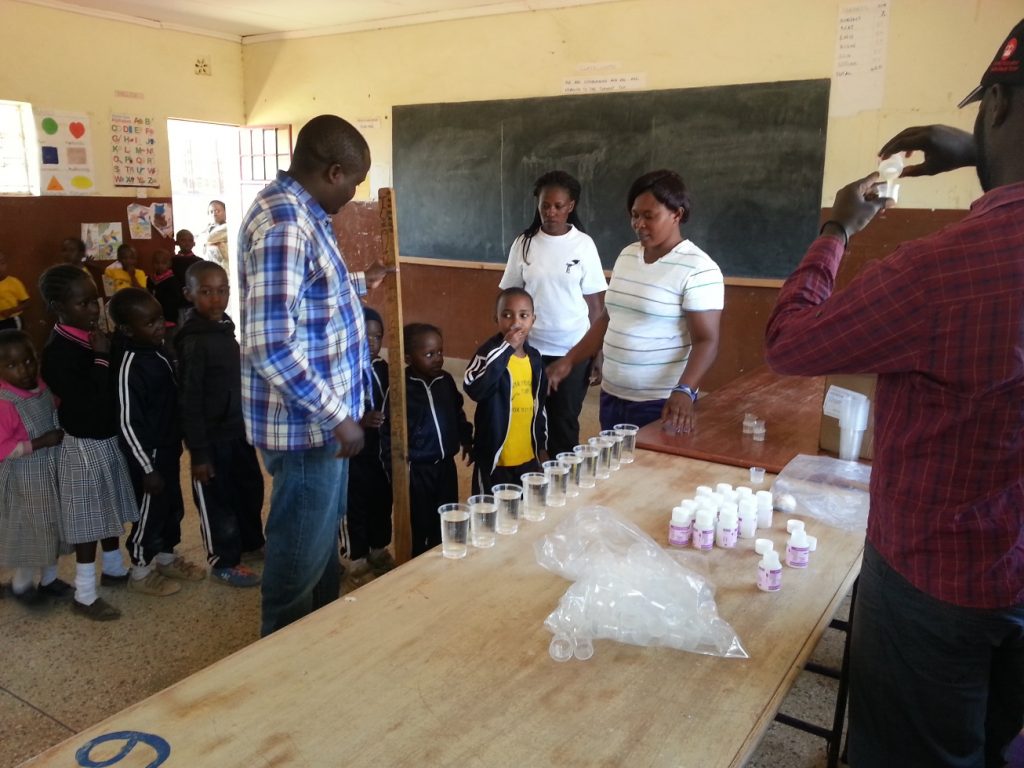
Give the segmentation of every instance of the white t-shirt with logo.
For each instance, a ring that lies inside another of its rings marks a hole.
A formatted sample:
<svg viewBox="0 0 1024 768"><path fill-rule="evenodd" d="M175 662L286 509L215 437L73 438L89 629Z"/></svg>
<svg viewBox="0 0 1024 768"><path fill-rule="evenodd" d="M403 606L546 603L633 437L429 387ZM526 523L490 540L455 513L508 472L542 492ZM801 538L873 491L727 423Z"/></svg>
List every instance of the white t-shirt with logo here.
<svg viewBox="0 0 1024 768"><path fill-rule="evenodd" d="M604 292L608 286L595 244L589 236L570 225L569 232L560 236L549 236L541 230L531 239L525 260L523 256L524 238L521 234L512 244L506 268L499 284L499 288L522 287L533 297L536 319L528 340L544 356L562 356L580 340L589 328L589 312L584 296Z"/></svg>
<svg viewBox="0 0 1024 768"><path fill-rule="evenodd" d="M615 263L605 301L609 316L609 325L604 341L603 389L611 395L630 401L666 399L677 384L689 357L691 341L686 320L686 313L724 309L724 283L721 271L712 258L688 240L684 240L654 264L644 263L642 246L637 242L624 248Z"/></svg>

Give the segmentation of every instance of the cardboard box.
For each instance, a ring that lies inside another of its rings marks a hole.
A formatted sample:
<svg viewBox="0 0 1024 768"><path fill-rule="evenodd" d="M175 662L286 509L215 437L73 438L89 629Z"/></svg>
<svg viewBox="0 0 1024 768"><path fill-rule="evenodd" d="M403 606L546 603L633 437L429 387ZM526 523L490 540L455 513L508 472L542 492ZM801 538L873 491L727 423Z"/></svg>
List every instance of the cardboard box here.
<svg viewBox="0 0 1024 768"><path fill-rule="evenodd" d="M867 460L871 460L873 456L873 444L876 374L855 374L827 376L825 380L825 392L833 385L863 394L870 400L870 406L867 427L863 439L860 452L860 458ZM819 445L820 449L838 456L839 446L839 424L837 419L823 414L821 418Z"/></svg>

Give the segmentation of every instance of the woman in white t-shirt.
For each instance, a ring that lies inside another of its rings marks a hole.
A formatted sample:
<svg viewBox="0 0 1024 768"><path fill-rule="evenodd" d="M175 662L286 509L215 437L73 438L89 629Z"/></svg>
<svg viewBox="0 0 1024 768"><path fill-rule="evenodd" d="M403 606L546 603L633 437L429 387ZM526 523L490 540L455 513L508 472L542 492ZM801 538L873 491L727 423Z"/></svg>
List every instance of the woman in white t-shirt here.
<svg viewBox="0 0 1024 768"><path fill-rule="evenodd" d="M600 418L602 428L610 428L616 423L647 424L660 418L668 431L685 432L692 428L693 411L701 379L717 357L720 318L724 303L724 285L721 271L710 257L682 235L680 225L688 220L692 205L682 178L673 171L659 170L640 176L630 188L627 206L638 241L624 248L615 263L606 297L606 309L579 343L546 370L552 385L560 387L569 370L579 361L588 359L600 348L604 355Z"/></svg>
<svg viewBox="0 0 1024 768"><path fill-rule="evenodd" d="M604 294L607 284L595 244L583 230L577 210L581 187L576 179L564 171L550 171L537 180L532 193L538 201L532 224L512 243L506 268L499 285L501 289L520 287L532 295L536 318L529 337L530 344L539 350L546 365L562 357L581 340L593 323L604 312ZM548 452L551 457L570 450L579 442L579 416L589 381L600 381L600 369L592 364L592 355L578 361L565 375L558 390L551 393L546 402L548 421Z"/></svg>

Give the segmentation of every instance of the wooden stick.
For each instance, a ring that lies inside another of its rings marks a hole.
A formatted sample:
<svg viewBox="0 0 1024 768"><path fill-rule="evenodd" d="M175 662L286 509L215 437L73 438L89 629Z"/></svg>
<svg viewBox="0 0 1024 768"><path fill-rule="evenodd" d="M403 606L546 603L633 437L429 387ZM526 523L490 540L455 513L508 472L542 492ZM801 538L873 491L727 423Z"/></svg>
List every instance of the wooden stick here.
<svg viewBox="0 0 1024 768"><path fill-rule="evenodd" d="M408 561L411 555L411 533L407 447L406 391L404 372L405 365L403 335L401 275L396 273L393 280L387 278L382 285L385 295L385 307L390 310L385 318L385 338L387 342L390 386L389 393L391 448L391 470L393 501L392 540L395 558L399 564ZM378 193L380 205L380 231L383 248L383 261L386 266L398 268L399 259L398 232L394 190L382 187Z"/></svg>

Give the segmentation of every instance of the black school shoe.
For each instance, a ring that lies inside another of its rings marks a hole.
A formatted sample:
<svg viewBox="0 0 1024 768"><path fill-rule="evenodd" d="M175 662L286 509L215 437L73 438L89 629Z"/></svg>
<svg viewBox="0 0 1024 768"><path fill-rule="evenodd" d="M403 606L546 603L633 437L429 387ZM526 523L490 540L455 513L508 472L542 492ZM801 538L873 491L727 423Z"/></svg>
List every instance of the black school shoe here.
<svg viewBox="0 0 1024 768"><path fill-rule="evenodd" d="M101 572L100 581L101 586L122 586L126 585L130 577L130 572L127 572L123 575L111 575Z"/></svg>
<svg viewBox="0 0 1024 768"><path fill-rule="evenodd" d="M98 621L112 621L120 618L121 612L101 598L97 598L96 601L89 605L82 604L76 600L72 600L72 610L77 613L91 620Z"/></svg>
<svg viewBox="0 0 1024 768"><path fill-rule="evenodd" d="M27 607L33 608L40 607L45 601L44 596L36 586L33 586L20 593L16 592L12 589L9 591L16 601Z"/></svg>
<svg viewBox="0 0 1024 768"><path fill-rule="evenodd" d="M44 596L56 599L64 599L72 596L74 592L74 587L57 577L52 583L38 586L38 592Z"/></svg>

